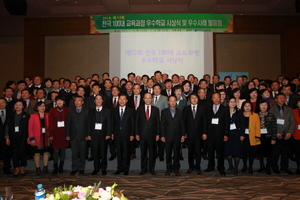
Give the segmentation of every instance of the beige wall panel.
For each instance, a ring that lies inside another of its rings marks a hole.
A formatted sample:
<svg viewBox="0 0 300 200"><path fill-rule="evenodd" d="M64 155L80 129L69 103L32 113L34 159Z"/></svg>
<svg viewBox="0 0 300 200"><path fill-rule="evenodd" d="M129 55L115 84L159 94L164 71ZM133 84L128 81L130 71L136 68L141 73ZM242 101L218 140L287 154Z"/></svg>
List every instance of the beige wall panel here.
<svg viewBox="0 0 300 200"><path fill-rule="evenodd" d="M249 78L257 77L263 79L275 79L281 72L281 53L280 34L216 34L215 47L216 47L215 51L216 71L217 73L222 72L249 72Z"/></svg>
<svg viewBox="0 0 300 200"><path fill-rule="evenodd" d="M45 77L50 77L54 79L61 77L69 78L72 82L75 76L79 75L85 78L90 76L95 73L99 73L100 77L103 72L109 72L109 34L104 34L102 35L83 35L55 36L45 36Z"/></svg>
<svg viewBox="0 0 300 200"><path fill-rule="evenodd" d="M0 37L0 67L1 71L0 76L0 84L1 94L0 96L4 96L2 94L2 90L8 80L13 80L17 82L19 80L23 79L24 73L24 37L22 36L14 36L12 37Z"/></svg>

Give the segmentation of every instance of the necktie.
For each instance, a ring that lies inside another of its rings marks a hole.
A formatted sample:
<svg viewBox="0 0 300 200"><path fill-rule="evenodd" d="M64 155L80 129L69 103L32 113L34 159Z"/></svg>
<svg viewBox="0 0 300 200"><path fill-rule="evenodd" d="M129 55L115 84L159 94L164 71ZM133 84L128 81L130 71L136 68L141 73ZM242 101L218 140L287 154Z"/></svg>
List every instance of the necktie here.
<svg viewBox="0 0 300 200"><path fill-rule="evenodd" d="M117 104L116 102L116 98L115 96L113 103L113 107L115 108Z"/></svg>
<svg viewBox="0 0 300 200"><path fill-rule="evenodd" d="M134 104L135 108L137 108L138 100L138 96L135 96Z"/></svg>
<svg viewBox="0 0 300 200"><path fill-rule="evenodd" d="M192 109L193 117L195 120L196 113L195 106L193 106L193 111Z"/></svg>
<svg viewBox="0 0 300 200"><path fill-rule="evenodd" d="M100 112L100 110L101 109L97 108L97 112Z"/></svg>
<svg viewBox="0 0 300 200"><path fill-rule="evenodd" d="M154 103L156 104L157 100L157 96L156 95Z"/></svg>
<svg viewBox="0 0 300 200"><path fill-rule="evenodd" d="M148 92L152 94L152 90L150 89L148 89Z"/></svg>
<svg viewBox="0 0 300 200"><path fill-rule="evenodd" d="M284 107L280 106L280 114L282 118L283 116L283 108Z"/></svg>
<svg viewBox="0 0 300 200"><path fill-rule="evenodd" d="M150 119L150 115L149 106L147 106L146 113L146 119L149 120Z"/></svg>
<svg viewBox="0 0 300 200"><path fill-rule="evenodd" d="M215 107L214 105L214 114L216 114L218 110L216 105Z"/></svg>
<svg viewBox="0 0 300 200"><path fill-rule="evenodd" d="M5 123L5 119L4 112L2 109L1 114L1 118L3 125Z"/></svg>
<svg viewBox="0 0 300 200"><path fill-rule="evenodd" d="M11 102L12 100L13 99L9 98L8 97L7 102Z"/></svg>
<svg viewBox="0 0 300 200"><path fill-rule="evenodd" d="M168 89L168 96L170 96L170 91Z"/></svg>
<svg viewBox="0 0 300 200"><path fill-rule="evenodd" d="M121 108L120 120L122 121L123 115L124 115L123 108Z"/></svg>

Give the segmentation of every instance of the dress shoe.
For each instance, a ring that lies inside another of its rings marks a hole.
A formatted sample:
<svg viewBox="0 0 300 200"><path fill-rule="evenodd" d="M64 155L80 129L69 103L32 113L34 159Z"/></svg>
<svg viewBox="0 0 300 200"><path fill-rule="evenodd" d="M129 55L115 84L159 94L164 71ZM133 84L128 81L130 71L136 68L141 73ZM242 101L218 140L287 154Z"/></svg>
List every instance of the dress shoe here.
<svg viewBox="0 0 300 200"><path fill-rule="evenodd" d="M151 171L151 175L156 175L155 171Z"/></svg>
<svg viewBox="0 0 300 200"><path fill-rule="evenodd" d="M18 176L20 172L19 168L15 168L13 175L13 177L17 177Z"/></svg>
<svg viewBox="0 0 300 200"><path fill-rule="evenodd" d="M202 175L203 174L201 170L197 170L197 174L200 175Z"/></svg>
<svg viewBox="0 0 300 200"><path fill-rule="evenodd" d="M267 175L271 175L271 171L270 167L267 167L266 169L266 173Z"/></svg>
<svg viewBox="0 0 300 200"><path fill-rule="evenodd" d="M238 168L234 167L233 172L233 173L236 177L238 174Z"/></svg>
<svg viewBox="0 0 300 200"><path fill-rule="evenodd" d="M113 161L116 157L115 156L111 156L109 159L109 161Z"/></svg>
<svg viewBox="0 0 300 200"><path fill-rule="evenodd" d="M143 175L147 172L143 171L142 171L138 174L141 175Z"/></svg>
<svg viewBox="0 0 300 200"><path fill-rule="evenodd" d="M43 168L43 173L44 175L48 174L48 168L49 167L45 166Z"/></svg>
<svg viewBox="0 0 300 200"><path fill-rule="evenodd" d="M9 170L4 170L4 174L9 175L13 173Z"/></svg>
<svg viewBox="0 0 300 200"><path fill-rule="evenodd" d="M241 170L244 174L247 170L247 166L243 166L242 170Z"/></svg>
<svg viewBox="0 0 300 200"><path fill-rule="evenodd" d="M226 176L226 175L225 171L219 171L220 175L225 176Z"/></svg>
<svg viewBox="0 0 300 200"><path fill-rule="evenodd" d="M94 176L94 175L98 175L96 174L100 171L99 170L95 170L90 174Z"/></svg>
<svg viewBox="0 0 300 200"><path fill-rule="evenodd" d="M36 169L36 174L37 176L41 176L42 174L40 167L39 167L37 168Z"/></svg>
<svg viewBox="0 0 300 200"><path fill-rule="evenodd" d="M70 176L74 176L78 171L71 171Z"/></svg>
<svg viewBox="0 0 300 200"><path fill-rule="evenodd" d="M122 172L124 171L122 170L118 170L113 174L118 175Z"/></svg>
<svg viewBox="0 0 300 200"><path fill-rule="evenodd" d="M95 160L93 159L95 158L92 157L88 158L88 160L89 162Z"/></svg>
<svg viewBox="0 0 300 200"><path fill-rule="evenodd" d="M135 154L131 154L130 156L130 160L132 160L136 158L136 155Z"/></svg>
<svg viewBox="0 0 300 200"><path fill-rule="evenodd" d="M272 169L274 173L279 174L280 174L280 171L277 169Z"/></svg>
<svg viewBox="0 0 300 200"><path fill-rule="evenodd" d="M188 169L186 173L189 174L191 174L193 171L193 169Z"/></svg>
<svg viewBox="0 0 300 200"><path fill-rule="evenodd" d="M249 174L253 175L253 169L251 168L249 168Z"/></svg>
<svg viewBox="0 0 300 200"><path fill-rule="evenodd" d="M176 176L180 176L181 175L179 171L174 171L174 172Z"/></svg>
<svg viewBox="0 0 300 200"><path fill-rule="evenodd" d="M294 173L296 174L300 174L300 168L297 168L296 172Z"/></svg>
<svg viewBox="0 0 300 200"><path fill-rule="evenodd" d="M105 176L107 175L107 172L106 171L102 171L102 175Z"/></svg>
<svg viewBox="0 0 300 200"><path fill-rule="evenodd" d="M79 170L79 175L84 175L84 170Z"/></svg>
<svg viewBox="0 0 300 200"><path fill-rule="evenodd" d="M290 175L294 175L295 174L288 169L287 168L284 172Z"/></svg>
<svg viewBox="0 0 300 200"><path fill-rule="evenodd" d="M127 176L129 175L129 172L128 171L124 171L124 175Z"/></svg>
<svg viewBox="0 0 300 200"><path fill-rule="evenodd" d="M204 170L206 171L204 172L210 172L216 170L213 168L208 168Z"/></svg>
<svg viewBox="0 0 300 200"><path fill-rule="evenodd" d="M264 172L265 171L265 167L263 166L261 166L257 172Z"/></svg>
<svg viewBox="0 0 300 200"><path fill-rule="evenodd" d="M161 157L160 156L159 161L163 162L165 160L163 159L165 158Z"/></svg>
<svg viewBox="0 0 300 200"><path fill-rule="evenodd" d="M230 166L227 170L227 172L231 172L233 169L232 165L231 168Z"/></svg>
<svg viewBox="0 0 300 200"><path fill-rule="evenodd" d="M167 175L167 176L171 174L171 171L167 171L166 170L165 175Z"/></svg>

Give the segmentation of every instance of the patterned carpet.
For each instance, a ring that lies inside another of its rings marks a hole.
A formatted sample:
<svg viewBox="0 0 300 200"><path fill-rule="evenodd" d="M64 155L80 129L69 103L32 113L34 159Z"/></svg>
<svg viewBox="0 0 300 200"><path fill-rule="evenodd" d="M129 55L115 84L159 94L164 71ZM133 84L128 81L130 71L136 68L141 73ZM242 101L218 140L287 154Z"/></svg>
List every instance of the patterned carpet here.
<svg viewBox="0 0 300 200"><path fill-rule="evenodd" d="M6 176L0 173L0 195L3 194L5 185L11 187L15 199L25 200L34 198L34 192L37 184L42 183L45 189L49 192L56 186L71 185L78 185L87 186L102 181L101 187L111 186L114 182L118 184L117 189L124 190L124 195L130 199L178 199L182 200L189 199L294 199L300 199L300 176L295 175L291 176L286 174L267 176L268 175L254 173L254 175L249 175L241 172L238 176L234 176L228 173L227 176L220 176L216 171L199 175L195 173L188 175L182 170L182 176L176 177L173 173L169 176L165 176L163 171L157 171L156 177L149 174L142 176L138 175L139 171L131 171L129 176L118 175L120 176L113 175L113 171L108 171L108 175L104 177L100 175L90 176L91 171L86 172L86 176L69 176L69 172L54 177L50 175L37 177L32 169L23 177L20 176L15 178L11 176Z"/></svg>

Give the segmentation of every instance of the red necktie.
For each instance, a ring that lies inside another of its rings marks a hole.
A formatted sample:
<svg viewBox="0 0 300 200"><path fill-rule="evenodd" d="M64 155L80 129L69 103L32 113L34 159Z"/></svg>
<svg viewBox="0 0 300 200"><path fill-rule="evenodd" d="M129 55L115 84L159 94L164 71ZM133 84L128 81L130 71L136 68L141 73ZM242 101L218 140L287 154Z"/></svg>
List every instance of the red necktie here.
<svg viewBox="0 0 300 200"><path fill-rule="evenodd" d="M149 110L149 106L147 106L146 113L146 119L149 120L150 119L150 115L148 114L150 114Z"/></svg>
<svg viewBox="0 0 300 200"><path fill-rule="evenodd" d="M134 105L136 109L138 101L138 96L135 96Z"/></svg>
<svg viewBox="0 0 300 200"><path fill-rule="evenodd" d="M115 108L117 106L116 99L115 97L113 103L113 108Z"/></svg>
<svg viewBox="0 0 300 200"><path fill-rule="evenodd" d="M170 96L170 91L168 89L168 96Z"/></svg>

